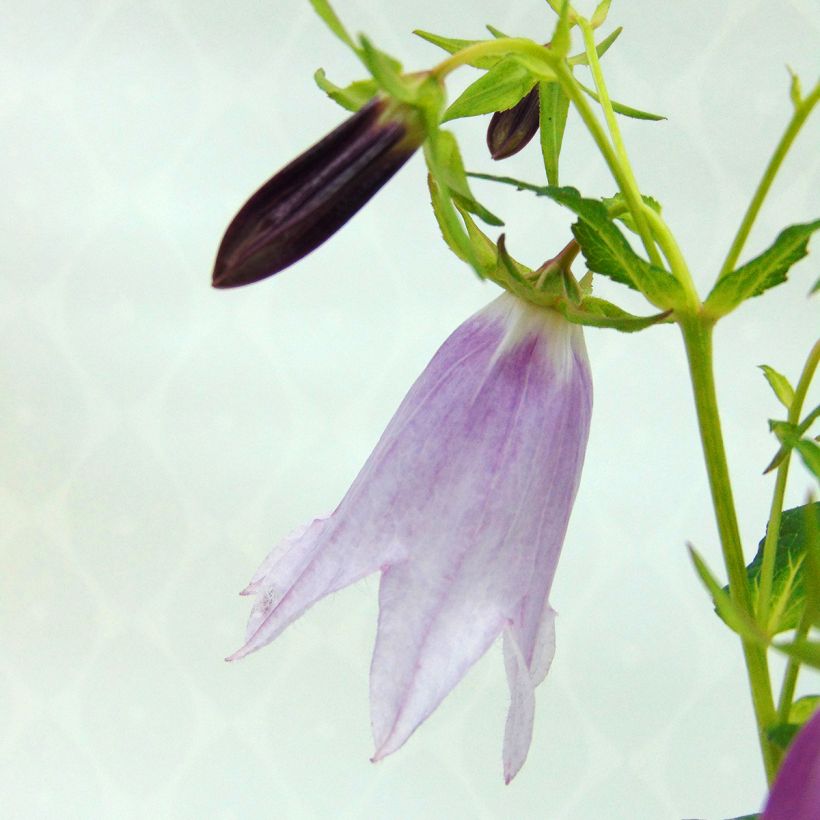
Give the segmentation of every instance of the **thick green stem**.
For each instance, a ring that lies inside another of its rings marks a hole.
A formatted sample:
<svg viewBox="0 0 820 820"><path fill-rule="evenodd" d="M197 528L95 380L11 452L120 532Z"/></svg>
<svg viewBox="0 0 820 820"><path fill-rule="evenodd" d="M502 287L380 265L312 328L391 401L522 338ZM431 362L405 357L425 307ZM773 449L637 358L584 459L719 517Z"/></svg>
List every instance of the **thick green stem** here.
<svg viewBox="0 0 820 820"><path fill-rule="evenodd" d="M701 440L716 519L732 601L743 611L753 614L750 594L722 434L714 380L712 352L712 323L700 316L681 317L680 323L687 354ZM741 638L757 727L760 746L767 779L771 783L775 775L778 755L769 740L766 731L773 723L776 716L765 648Z"/></svg>

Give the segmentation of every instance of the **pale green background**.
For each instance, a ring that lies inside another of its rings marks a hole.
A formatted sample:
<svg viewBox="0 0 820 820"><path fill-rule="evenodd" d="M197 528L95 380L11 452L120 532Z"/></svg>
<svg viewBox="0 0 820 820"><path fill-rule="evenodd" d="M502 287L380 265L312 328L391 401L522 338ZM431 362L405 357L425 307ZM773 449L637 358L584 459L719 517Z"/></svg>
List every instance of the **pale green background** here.
<svg viewBox="0 0 820 820"><path fill-rule="evenodd" d="M586 469L552 597L559 614L557 661L539 693L535 737L529 761L510 788L501 783L500 747L508 694L496 646L398 755L370 765L367 676L376 618L376 577L323 602L264 652L230 667L221 658L240 645L248 606L237 594L270 546L290 528L336 504L412 380L450 330L494 294L448 255L429 212L420 156L331 242L274 280L228 294L208 289L211 264L223 228L251 190L345 116L313 87L311 73L321 64L337 82L360 76L355 62L313 16L306 2L126 2L43 0L5 6L0 34L2 272L0 276L0 815L4 818L566 818L721 818L755 810L764 792L737 643L715 618L685 556L687 538L720 566L679 342L671 327L629 338L609 331L587 333L596 387L596 405ZM757 177L789 114L787 61L810 83L817 74L820 12L815 2L616 2L612 18L627 29L605 62L615 98L669 115L664 124L622 123L640 181L661 200L703 287L713 275ZM780 412L755 365L765 361L794 376L817 330L817 313L804 296L818 274L816 251L771 298L746 305L718 333L718 365L727 436L746 545L752 550L763 529L772 480L759 474L774 450L765 419ZM543 0L434 2L337 0L342 17L413 67L430 66L439 52L408 34L415 26L460 36L481 36L483 22L546 41L551 25ZM818 121L814 121L789 159L748 245L749 253L762 249L784 225L819 214ZM506 216L512 252L535 266L567 240L569 216L541 199L475 185L494 210ZM569 125L562 179L595 196L614 188L576 121ZM469 167L537 176L538 148L493 169L482 147L484 121L462 124ZM798 466L789 491L790 503L800 503L810 480Z"/></svg>

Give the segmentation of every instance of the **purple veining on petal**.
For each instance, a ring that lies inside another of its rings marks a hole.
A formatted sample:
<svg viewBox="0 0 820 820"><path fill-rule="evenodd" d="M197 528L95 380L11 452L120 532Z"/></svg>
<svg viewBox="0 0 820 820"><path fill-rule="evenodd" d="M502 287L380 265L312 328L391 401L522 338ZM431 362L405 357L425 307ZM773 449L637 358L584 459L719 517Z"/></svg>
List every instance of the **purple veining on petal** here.
<svg viewBox="0 0 820 820"><path fill-rule="evenodd" d="M508 781L523 764L531 738L535 688L547 672L554 644L549 593L581 471L591 409L591 384L581 331L554 312L536 309L505 293L453 332L410 390L337 510L328 518L315 521L301 533L293 534L264 562L247 591L258 594L249 625L247 643L232 658L241 657L265 645L320 598L374 571L381 570L379 625L371 670L371 713L377 760L399 748L503 631L511 700L504 749L504 772Z"/></svg>
<svg viewBox="0 0 820 820"><path fill-rule="evenodd" d="M799 732L790 746L773 785L761 820L818 820L820 816L820 710L818 710Z"/></svg>

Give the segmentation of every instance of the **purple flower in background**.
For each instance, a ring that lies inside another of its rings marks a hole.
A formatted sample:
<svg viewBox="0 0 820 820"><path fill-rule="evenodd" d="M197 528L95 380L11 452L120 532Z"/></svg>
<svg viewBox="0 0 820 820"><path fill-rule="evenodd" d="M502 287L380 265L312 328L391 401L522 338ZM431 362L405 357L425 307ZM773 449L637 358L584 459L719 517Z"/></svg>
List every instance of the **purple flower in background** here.
<svg viewBox="0 0 820 820"><path fill-rule="evenodd" d="M505 159L521 151L538 131L540 122L540 109L539 90L537 85L512 108L494 113L492 117L487 131L486 140L489 151L494 160Z"/></svg>
<svg viewBox="0 0 820 820"><path fill-rule="evenodd" d="M818 820L820 816L820 711L817 711L811 719L804 725L791 744L773 785L761 820Z"/></svg>
<svg viewBox="0 0 820 820"><path fill-rule="evenodd" d="M532 732L535 687L546 677L554 651L554 613L547 601L581 473L591 413L591 380L582 331L552 310L536 308L506 293L464 323L449 337L409 392L337 510L286 538L266 559L243 594L256 594L244 646L229 659L238 659L268 644L319 599L373 572L381 571L378 630L371 670L371 715L376 761L399 749L501 634L511 696L503 750L504 776L508 783L526 759Z"/></svg>
<svg viewBox="0 0 820 820"><path fill-rule="evenodd" d="M377 97L270 179L249 199L232 220L220 244L213 273L213 287L231 288L256 282L280 271L312 251L346 223L406 162L423 141L424 133L419 113L411 107Z"/></svg>

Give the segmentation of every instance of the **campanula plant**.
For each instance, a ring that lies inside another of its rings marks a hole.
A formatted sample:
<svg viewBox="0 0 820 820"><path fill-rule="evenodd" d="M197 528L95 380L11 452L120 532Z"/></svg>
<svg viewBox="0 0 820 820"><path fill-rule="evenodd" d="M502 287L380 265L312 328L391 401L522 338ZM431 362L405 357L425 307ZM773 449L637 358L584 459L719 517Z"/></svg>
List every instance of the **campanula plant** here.
<svg viewBox="0 0 820 820"><path fill-rule="evenodd" d="M656 200L641 190L630 162L617 117L656 120L661 117L611 100L600 62L621 31L597 38L608 17L609 0L585 18L566 0L547 0L555 13L548 45L489 28L491 37L475 41L416 32L448 55L429 70L409 73L364 37L354 41L326 0L310 0L331 31L359 57L370 76L341 89L318 70L315 81L335 101L352 113L347 121L272 177L239 209L218 250L212 283L222 289L248 284L277 273L308 254L343 226L419 149L425 158L432 211L447 245L481 280L490 280L503 292L453 332L415 382L336 510L280 540L242 594L255 596L244 644L230 659L241 658L267 644L323 597L372 573L380 573L378 631L369 680L375 761L399 749L497 638L501 637L511 698L503 746L503 775L508 783L523 765L531 742L536 688L548 672L556 641L549 595L583 466L593 394L582 326L637 333L658 325L677 326L685 352L727 584L723 585L692 547L691 560L720 618L740 639L766 778L775 783L763 818L817 818L818 698L795 698L800 667L820 667L820 503L783 511L789 464L798 457L815 477L820 473L820 449L811 431L820 411L803 408L820 356L820 342L811 350L795 385L767 365L763 373L784 407L784 418L770 423L777 450L769 468L776 473L767 531L751 563L743 550L722 434L713 369L714 326L746 301L784 283L792 266L804 257L820 219L785 227L766 251L741 263L745 242L789 148L820 99L820 83L805 94L795 75L791 87L793 112L706 297L698 293L684 255ZM573 216L563 250L545 249L546 262L532 267L510 256L503 233L487 235L504 223L471 192L471 176L510 185L557 201ZM492 159L501 160L523 150L538 133L546 183L467 171L449 121L491 115L486 141ZM598 198L558 184L565 125L569 116L579 116L614 179L613 195ZM647 303L642 316L592 295L593 277L602 276L638 293ZM465 65L481 75L448 105L446 91L448 76ZM772 652L787 660L778 690L768 664ZM593 86L583 85L575 74L580 65L588 69Z"/></svg>

